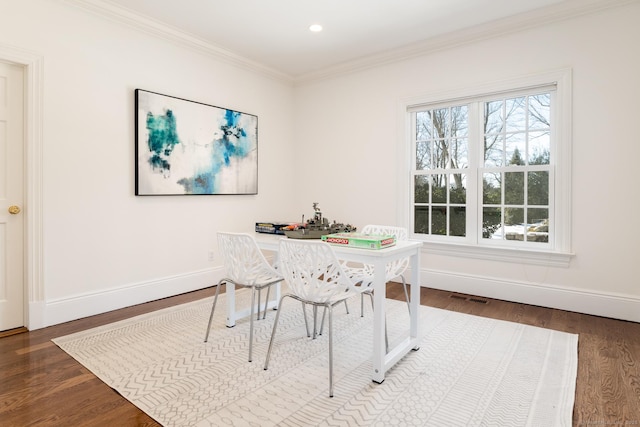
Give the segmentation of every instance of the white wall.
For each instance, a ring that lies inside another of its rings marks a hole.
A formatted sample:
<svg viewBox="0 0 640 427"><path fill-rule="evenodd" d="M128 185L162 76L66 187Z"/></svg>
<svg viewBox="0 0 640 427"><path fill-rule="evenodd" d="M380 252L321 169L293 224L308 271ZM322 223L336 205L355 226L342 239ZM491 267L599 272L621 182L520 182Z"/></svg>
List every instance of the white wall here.
<svg viewBox="0 0 640 427"><path fill-rule="evenodd" d="M640 39L638 3L487 40L483 40L351 74L292 87L287 81L230 63L54 0L0 0L0 46L15 47L43 59L42 145L42 271L30 296L30 325L32 329L211 285L221 274L215 235L216 230L251 230L255 220L293 219L312 214L311 203L317 201L327 217L356 224L403 222L397 205L398 173L398 102L406 97L466 87L566 67L573 69L573 251L576 255L568 268L549 267L467 259L424 253L422 277L426 286L640 321L639 265L635 243L640 240L640 231L631 222L640 205L631 175L640 150L634 125L639 115L640 86L635 83L640 71L636 42ZM259 194L255 196L134 197L134 90L140 88L259 115ZM208 262L207 253L215 249L217 260Z"/></svg>
<svg viewBox="0 0 640 427"><path fill-rule="evenodd" d="M640 321L640 268L637 245L640 240L640 228L633 223L640 206L633 170L640 155L640 143L635 125L640 117L640 87L637 83L640 67L637 43L640 38L640 5L636 2L629 5L494 38L466 44L399 62L299 86L296 90L295 124L298 146L296 158L315 160L299 164L295 172L298 194L308 194L324 206L325 215L362 226L366 223L403 223L396 205L399 174L398 155L399 133L398 106L401 100L410 97L466 88L563 68L571 68L573 74L572 251L575 255L568 268L521 264L436 255L424 251L422 266L422 285L618 318ZM311 200L298 200L301 208Z"/></svg>
<svg viewBox="0 0 640 427"><path fill-rule="evenodd" d="M60 2L48 0L0 0L0 45L14 47L41 57L43 62L42 189L42 268L41 299L31 296L29 328L33 329L211 285L217 282L221 271L215 234L219 230L252 230L256 220L270 220L290 211L290 197L283 191L293 180L292 172L281 166L290 162L289 148L292 144L293 89L290 83L230 64ZM134 91L136 87L254 114L259 117L259 195L235 196L186 196L134 197ZM210 249L216 252L214 263L207 260Z"/></svg>

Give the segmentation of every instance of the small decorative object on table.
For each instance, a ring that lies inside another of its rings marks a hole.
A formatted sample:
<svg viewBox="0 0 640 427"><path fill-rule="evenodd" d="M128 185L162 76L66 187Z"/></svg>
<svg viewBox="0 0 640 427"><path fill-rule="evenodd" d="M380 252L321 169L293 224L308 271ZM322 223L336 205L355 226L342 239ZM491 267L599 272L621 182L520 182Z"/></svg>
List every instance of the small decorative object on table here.
<svg viewBox="0 0 640 427"><path fill-rule="evenodd" d="M357 228L349 224L338 223L335 221L331 224L328 219L323 217L316 201L313 204L314 213L314 217L304 222L304 214L301 223L297 224L293 224L284 228L284 233L288 238L301 239L319 239L325 235L342 232L355 232Z"/></svg>
<svg viewBox="0 0 640 427"><path fill-rule="evenodd" d="M269 234L285 235L284 229L288 227L294 223L290 222L256 222L255 227L255 232Z"/></svg>

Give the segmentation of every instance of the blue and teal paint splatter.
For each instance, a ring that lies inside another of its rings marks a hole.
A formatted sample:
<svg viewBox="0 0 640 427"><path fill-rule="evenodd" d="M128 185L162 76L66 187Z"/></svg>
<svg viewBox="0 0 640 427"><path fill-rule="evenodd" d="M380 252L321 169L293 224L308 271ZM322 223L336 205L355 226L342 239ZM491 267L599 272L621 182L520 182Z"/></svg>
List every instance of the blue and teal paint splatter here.
<svg viewBox="0 0 640 427"><path fill-rule="evenodd" d="M161 173L167 178L170 174L170 170L171 166L169 158L175 146L180 143L176 129L176 119L171 110L167 110L164 115L154 116L150 111L147 115L147 122L146 126L149 133L148 142L149 151L153 152L149 161L154 171Z"/></svg>
<svg viewBox="0 0 640 427"><path fill-rule="evenodd" d="M246 129L239 124L241 113L230 110L225 110L218 127L218 131L212 138L213 146L210 162L205 170L194 171L193 176L179 179L177 183L183 187L186 194L217 194L216 178L222 169L230 166L234 158L244 158L255 148L251 139L248 135ZM149 150L153 153L149 161L154 171L163 174L165 178L170 178L171 164L170 157L176 145L181 143L176 128L176 118L172 110L167 110L163 115L155 116L151 113L147 113L147 128L149 132L148 143Z"/></svg>

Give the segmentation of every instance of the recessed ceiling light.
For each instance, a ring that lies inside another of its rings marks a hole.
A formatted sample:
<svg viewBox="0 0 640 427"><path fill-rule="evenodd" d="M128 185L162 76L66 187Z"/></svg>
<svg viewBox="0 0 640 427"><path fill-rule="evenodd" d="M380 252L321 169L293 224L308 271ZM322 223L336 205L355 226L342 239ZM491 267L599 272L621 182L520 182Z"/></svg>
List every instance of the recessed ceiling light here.
<svg viewBox="0 0 640 427"><path fill-rule="evenodd" d="M313 32L321 32L323 28L322 29L322 25L318 24L312 24L311 26L310 24L309 30Z"/></svg>

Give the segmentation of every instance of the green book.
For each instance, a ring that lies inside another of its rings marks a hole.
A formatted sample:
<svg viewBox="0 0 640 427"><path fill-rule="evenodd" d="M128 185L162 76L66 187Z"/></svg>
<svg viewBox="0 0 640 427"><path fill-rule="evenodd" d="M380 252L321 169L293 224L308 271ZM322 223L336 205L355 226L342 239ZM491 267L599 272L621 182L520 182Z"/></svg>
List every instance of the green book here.
<svg viewBox="0 0 640 427"><path fill-rule="evenodd" d="M347 246L356 248L373 249L381 249L392 246L396 244L396 238L392 235L381 235L367 234L355 232L344 232L325 235L321 237L322 240L333 245L342 246Z"/></svg>

